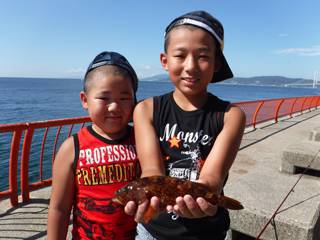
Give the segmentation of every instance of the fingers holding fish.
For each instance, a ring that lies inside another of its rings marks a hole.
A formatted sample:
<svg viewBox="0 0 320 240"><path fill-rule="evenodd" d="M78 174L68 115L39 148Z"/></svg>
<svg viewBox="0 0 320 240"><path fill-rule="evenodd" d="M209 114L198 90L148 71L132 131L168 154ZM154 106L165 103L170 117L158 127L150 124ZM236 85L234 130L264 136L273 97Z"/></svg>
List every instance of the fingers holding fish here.
<svg viewBox="0 0 320 240"><path fill-rule="evenodd" d="M176 203L174 206L174 212L178 214L180 216L186 218L195 218L195 215L202 217L203 217L203 214L202 214L200 209L197 206L197 204L193 198L189 195L185 195L184 197L177 197L176 199Z"/></svg>
<svg viewBox="0 0 320 240"><path fill-rule="evenodd" d="M179 197L176 199L176 203L174 207L173 206L173 211L179 215L179 216L187 218L198 218L215 215L217 209L216 205L213 205L208 202L203 198L199 197L195 200L191 195L186 195L183 197Z"/></svg>
<svg viewBox="0 0 320 240"><path fill-rule="evenodd" d="M124 209L125 213L131 216L134 216L137 210L137 204L133 201L129 201L124 207Z"/></svg>
<svg viewBox="0 0 320 240"><path fill-rule="evenodd" d="M173 205L168 205L166 207L166 211L169 213L175 212L174 211Z"/></svg>
<svg viewBox="0 0 320 240"><path fill-rule="evenodd" d="M196 200L196 201L198 204L198 205L202 211L203 212L207 215L205 216L214 216L216 214L218 207L217 209L217 205L214 205L210 203L203 198L202 197L198 197Z"/></svg>
<svg viewBox="0 0 320 240"><path fill-rule="evenodd" d="M135 221L138 222L143 222L143 217L145 213L146 212L149 205L149 200L145 200L145 201L141 203L137 206L137 210L135 214Z"/></svg>
<svg viewBox="0 0 320 240"><path fill-rule="evenodd" d="M135 221L138 222L144 222L146 223L150 221L151 219L159 214L159 205L160 203L158 197L153 197L149 200L146 200L142 203L138 205L137 210L135 214Z"/></svg>

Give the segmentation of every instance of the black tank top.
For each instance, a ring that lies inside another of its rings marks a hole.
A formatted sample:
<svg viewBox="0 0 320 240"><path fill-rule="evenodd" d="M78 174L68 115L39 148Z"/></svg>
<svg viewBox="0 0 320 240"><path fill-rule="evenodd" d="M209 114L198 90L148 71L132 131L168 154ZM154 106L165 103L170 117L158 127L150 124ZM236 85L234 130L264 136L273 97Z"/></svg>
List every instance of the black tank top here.
<svg viewBox="0 0 320 240"><path fill-rule="evenodd" d="M156 133L159 138L160 146L166 170L166 175L190 180L194 180L198 179L200 171L218 135L223 127L224 114L227 108L230 103L222 100L213 95L208 92L208 98L203 107L194 111L184 111L175 103L172 92L161 96L154 97L153 102L154 111L153 112L153 122ZM218 236L225 233L229 227L230 222L228 213L226 209L220 208L215 216L198 219L185 219L170 213L162 213L148 224L144 224L145 228L155 237L159 239L219 239Z"/></svg>

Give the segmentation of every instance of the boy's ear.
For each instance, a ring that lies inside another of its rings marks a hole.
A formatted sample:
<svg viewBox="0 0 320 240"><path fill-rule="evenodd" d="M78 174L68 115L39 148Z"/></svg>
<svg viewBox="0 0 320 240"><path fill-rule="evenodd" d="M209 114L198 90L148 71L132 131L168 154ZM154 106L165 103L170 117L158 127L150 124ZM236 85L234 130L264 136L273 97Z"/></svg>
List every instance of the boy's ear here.
<svg viewBox="0 0 320 240"><path fill-rule="evenodd" d="M81 91L80 94L80 98L82 106L84 109L88 109L87 97L84 91Z"/></svg>
<svg viewBox="0 0 320 240"><path fill-rule="evenodd" d="M163 68L163 69L167 71L168 70L167 61L167 54L165 53L161 53L160 56L160 61Z"/></svg>

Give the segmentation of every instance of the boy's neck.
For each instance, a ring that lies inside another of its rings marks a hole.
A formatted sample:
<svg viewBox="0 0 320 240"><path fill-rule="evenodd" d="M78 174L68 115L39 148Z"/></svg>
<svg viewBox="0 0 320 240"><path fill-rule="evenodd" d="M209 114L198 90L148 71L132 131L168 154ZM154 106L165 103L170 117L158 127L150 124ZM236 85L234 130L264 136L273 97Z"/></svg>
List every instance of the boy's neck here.
<svg viewBox="0 0 320 240"><path fill-rule="evenodd" d="M194 95L185 95L176 89L173 93L173 96L174 100L179 107L185 111L193 111L202 108L205 104L207 100L208 96L208 95L207 91Z"/></svg>
<svg viewBox="0 0 320 240"><path fill-rule="evenodd" d="M98 134L104 138L108 139L109 140L118 140L123 138L127 133L127 127L126 127L120 132L118 132L114 134L109 134L105 132L95 124L93 124L92 127L93 130Z"/></svg>

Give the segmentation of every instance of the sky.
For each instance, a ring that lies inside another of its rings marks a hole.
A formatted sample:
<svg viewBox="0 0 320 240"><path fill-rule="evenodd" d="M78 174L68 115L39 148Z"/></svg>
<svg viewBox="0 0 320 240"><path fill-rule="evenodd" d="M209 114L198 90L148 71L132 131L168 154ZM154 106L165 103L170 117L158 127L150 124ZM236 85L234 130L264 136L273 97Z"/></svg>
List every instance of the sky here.
<svg viewBox="0 0 320 240"><path fill-rule="evenodd" d="M159 56L163 49L163 37L166 26L175 18L187 12L195 10L205 10L221 21L225 30L224 53L235 77L272 76L313 79L315 74L320 77L320 1L316 0L185 0L121 0L115 1L105 0L0 0L0 77L82 78L88 65L97 54L103 51L117 51L124 55L134 67L139 77L143 78L165 73L160 64Z"/></svg>

